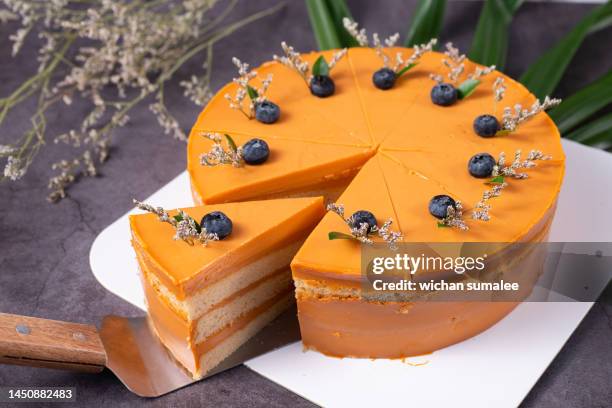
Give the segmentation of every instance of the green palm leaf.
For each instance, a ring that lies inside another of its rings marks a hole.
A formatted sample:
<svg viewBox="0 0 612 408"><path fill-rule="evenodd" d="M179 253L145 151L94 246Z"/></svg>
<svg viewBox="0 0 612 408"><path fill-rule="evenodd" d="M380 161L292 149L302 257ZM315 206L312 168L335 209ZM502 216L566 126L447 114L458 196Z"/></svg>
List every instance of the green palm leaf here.
<svg viewBox="0 0 612 408"><path fill-rule="evenodd" d="M582 20L560 41L543 55L533 64L528 69L519 80L537 96L540 98L553 93L562 77L567 67L581 44L587 35L604 28L612 24L612 1L608 1L607 3L595 9Z"/></svg>
<svg viewBox="0 0 612 408"><path fill-rule="evenodd" d="M342 43L339 36L337 27L325 0L306 0L307 8L311 25L314 32L317 43L320 50L325 50L329 49L342 48Z"/></svg>
<svg viewBox="0 0 612 408"><path fill-rule="evenodd" d="M550 111L550 115L557 125L561 133L564 134L571 130L577 125L604 107L612 102L612 71L609 71L607 74L595 81L566 99L557 107Z"/></svg>
<svg viewBox="0 0 612 408"><path fill-rule="evenodd" d="M593 145L605 142L612 142L612 113L610 113L582 126L567 134L565 137L588 145Z"/></svg>
<svg viewBox="0 0 612 408"><path fill-rule="evenodd" d="M416 8L409 28L406 34L405 45L411 46L428 42L430 39L438 37L441 31L446 5L446 0L420 0Z"/></svg>
<svg viewBox="0 0 612 408"><path fill-rule="evenodd" d="M346 17L353 20L350 10L344 0L326 0L328 10L336 27L337 34L341 42L343 47L354 47L359 45L357 41L345 30L343 23L343 19Z"/></svg>
<svg viewBox="0 0 612 408"><path fill-rule="evenodd" d="M472 60L487 66L494 65L502 71L505 65L508 47L508 30L514 14L522 4L524 0L486 0L483 6L476 29L468 57Z"/></svg>

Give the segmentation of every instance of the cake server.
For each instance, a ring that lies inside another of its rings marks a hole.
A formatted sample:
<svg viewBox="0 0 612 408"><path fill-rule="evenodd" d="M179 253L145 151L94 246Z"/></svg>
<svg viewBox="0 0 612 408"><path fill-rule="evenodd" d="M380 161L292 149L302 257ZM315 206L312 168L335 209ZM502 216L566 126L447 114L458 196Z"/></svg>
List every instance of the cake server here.
<svg viewBox="0 0 612 408"><path fill-rule="evenodd" d="M0 313L0 363L7 364L63 369L95 373L100 372L106 367L112 371L131 392L143 397L156 397L173 391L241 364L250 359L301 339L295 310L293 306L268 325L202 378L195 380L174 360L151 329L146 317L127 318L111 315L105 317L99 330L93 325L73 323Z"/></svg>

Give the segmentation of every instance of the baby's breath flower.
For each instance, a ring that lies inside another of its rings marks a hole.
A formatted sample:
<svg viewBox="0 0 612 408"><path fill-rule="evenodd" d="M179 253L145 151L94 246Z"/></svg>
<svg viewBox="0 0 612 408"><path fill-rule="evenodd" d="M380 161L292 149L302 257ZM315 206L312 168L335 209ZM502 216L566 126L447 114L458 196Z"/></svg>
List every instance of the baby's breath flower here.
<svg viewBox="0 0 612 408"><path fill-rule="evenodd" d="M330 203L327 206L327 210L336 214L346 223L350 230L351 235L335 232L330 232L330 240L334 236L348 237L359 241L366 244L372 244L375 242L370 238L370 234L377 233L388 245L390 249L395 250L397 249L397 242L403 241L403 236L401 232L397 231L392 231L390 228L393 222L391 219L386 220L380 228L376 225L370 225L367 223L361 223L357 226L354 217L345 218L344 204Z"/></svg>
<svg viewBox="0 0 612 408"><path fill-rule="evenodd" d="M502 121L503 130L510 132L515 131L519 125L529 120L539 113L557 105L561 103L561 99L551 98L547 95L542 103L538 98L529 109L524 109L521 104L516 104L513 109L507 106L504 110Z"/></svg>
<svg viewBox="0 0 612 408"><path fill-rule="evenodd" d="M469 228L463 219L463 206L460 201L456 201L455 206L447 206L447 213L446 217L439 222L439 226L449 227L456 228L460 230L465 231L469 230Z"/></svg>
<svg viewBox="0 0 612 408"><path fill-rule="evenodd" d="M223 96L228 100L230 108L241 111L249 120L255 117L255 112L256 104L263 102L267 100L265 94L272 83L273 75L269 74L264 78L260 80L261 84L259 88L250 84L251 80L258 78L257 71L249 69L249 64L241 62L238 58L235 57L231 60L238 69L239 76L232 80L238 87L233 97L229 92ZM247 96L249 96L249 101L245 110L244 103Z"/></svg>
<svg viewBox="0 0 612 408"><path fill-rule="evenodd" d="M443 65L445 65L449 70L448 77L452 83L456 82L461 75L465 69L465 63L466 55L460 53L459 49L453 46L452 41L445 44L446 50L444 53L447 58L442 60Z"/></svg>
<svg viewBox="0 0 612 408"><path fill-rule="evenodd" d="M197 242L205 246L211 241L219 241L218 235L214 233L207 233L206 228L196 223L198 222L182 210L178 210L177 216L170 216L168 212L161 207L157 207L132 199L138 209L157 215L159 221L170 224L175 230L174 240L181 240L192 246Z"/></svg>
<svg viewBox="0 0 612 408"><path fill-rule="evenodd" d="M25 175L26 171L26 167L22 159L18 158L14 156L8 156L6 164L4 170L4 177L5 177L13 181L19 180Z"/></svg>
<svg viewBox="0 0 612 408"><path fill-rule="evenodd" d="M7 145L13 150L2 149L0 156L10 158L0 174L0 180L17 180L23 176L40 149L46 145L46 111L61 104L68 110L76 105L89 108L81 123L50 138L55 142L79 149L67 158L54 164L53 169L59 173L49 179L50 201L56 201L64 197L70 184L85 176L97 175L96 165L108 158L110 141L114 131L127 123L130 111L152 96L156 99L151 108L165 132L181 140L187 140L183 130L164 103L164 86L180 68L195 57L204 56L206 74L183 84L186 96L200 106L210 98L209 81L213 44L249 22L278 10L281 4L229 24L224 24L217 16L228 16L235 2L227 2L226 6L216 7L217 0L189 0L176 2L171 0L104 0L100 1L62 0L35 1L27 0L2 0L6 10L0 10L0 22L17 18L21 25L10 37L14 55L21 49L29 33L35 32L40 39L36 57L37 72L3 100L0 125L12 109L22 102L36 100L38 104L29 122L33 125L12 144Z"/></svg>
<svg viewBox="0 0 612 408"><path fill-rule="evenodd" d="M506 89L507 89L503 77L497 77L495 80L493 85L494 97L495 102L499 102L504 98Z"/></svg>
<svg viewBox="0 0 612 408"><path fill-rule="evenodd" d="M218 133L203 132L202 136L214 142L210 151L200 156L200 163L204 166L212 167L220 165L229 164L235 167L242 167L244 163L242 147L237 147L229 136L225 135L228 145L228 150L222 144L222 135Z"/></svg>
<svg viewBox="0 0 612 408"><path fill-rule="evenodd" d="M522 154L521 150L516 150L513 161L510 165L506 165L506 157L504 152L500 153L499 157L492 173L493 178L487 183L492 185L492 187L484 191L481 200L476 204L472 214L472 219L483 221L489 221L490 217L489 212L491 208L489 202L492 198L501 196L502 190L509 186L506 178L521 179L525 179L529 176L524 172L519 172L518 169L529 169L536 166L536 161L544 161L549 160L553 157L544 154L538 150L531 150L524 160L521 158Z"/></svg>
<svg viewBox="0 0 612 408"><path fill-rule="evenodd" d="M285 41L281 42L281 47L285 55L283 56L274 55L272 59L296 71L304 80L308 87L313 75L311 72L311 68L307 61L303 60L299 52L295 51L294 47L289 46ZM344 57L347 53L347 49L342 49L335 52L332 56L329 63L327 63L329 70L333 69L337 65L338 61Z"/></svg>
<svg viewBox="0 0 612 408"><path fill-rule="evenodd" d="M432 39L427 43L414 46L413 51L410 57L404 58L403 53L397 52L394 59L387 53L384 48L390 48L395 46L399 39L399 33L396 33L381 41L380 37L378 33L372 33L372 46L379 57L382 61L385 68L392 69L396 74L417 63L423 54L431 51L437 42L437 39ZM370 42L367 35L367 31L363 28L359 29L358 23L346 17L342 20L345 28L354 39L363 47L370 47Z"/></svg>
<svg viewBox="0 0 612 408"><path fill-rule="evenodd" d="M184 89L184 96L188 98L197 105L202 106L210 99L212 94L210 88L209 84L206 78L196 76L192 75L189 81L181 81L180 84Z"/></svg>

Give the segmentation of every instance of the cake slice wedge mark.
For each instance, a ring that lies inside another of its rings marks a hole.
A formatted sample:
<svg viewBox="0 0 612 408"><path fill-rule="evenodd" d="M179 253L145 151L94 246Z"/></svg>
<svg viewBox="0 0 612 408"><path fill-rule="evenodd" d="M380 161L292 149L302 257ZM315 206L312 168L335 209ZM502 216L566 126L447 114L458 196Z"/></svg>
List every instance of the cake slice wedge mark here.
<svg viewBox="0 0 612 408"><path fill-rule="evenodd" d="M350 233L349 228L343 220L336 214L328 212L307 239L292 262L292 271L301 270L317 271L318 275L325 275L328 271L330 276L339 275L340 279L359 280L361 275L360 242L354 240L342 239L330 240L328 234L333 231ZM355 211L364 210L372 212L381 226L388 218L394 221L391 229L398 230L398 216L391 201L382 171L377 159L372 157L364 166L336 202L345 206L345 217L350 217ZM372 236L375 242L384 242L376 236Z"/></svg>
<svg viewBox="0 0 612 408"><path fill-rule="evenodd" d="M393 201L393 199L390 193L389 184L387 180L387 176L385 174L383 170L380 162L381 158L379 153L371 160L375 160L379 169L381 176L382 180L384 183L387 194L387 198L389 201L393 210L394 215L393 219L392 229L399 229L405 237L410 232L403 229L402 227L400 218L398 216L397 209ZM380 223L382 223L386 220L379 220Z"/></svg>
<svg viewBox="0 0 612 408"><path fill-rule="evenodd" d="M310 95L300 100L300 105L306 105L316 112L325 120L332 123L340 129L344 129L353 139L361 144L373 145L366 118L364 117L357 89L355 87L354 78L347 51L347 55L338 62L331 72L330 76L335 83L336 90L334 94L326 98L320 98ZM333 57L334 50L311 53L302 55L305 60L312 66L319 56L323 56L328 61ZM307 112L311 109L304 108Z"/></svg>
<svg viewBox="0 0 612 408"><path fill-rule="evenodd" d="M346 55L351 71L353 78L355 89L356 88L363 117L368 129L368 132L372 145L378 147L379 144L376 139L374 135L372 123L367 113L366 105L364 100L363 93L359 85L356 69L352 60L351 53L352 48L350 48Z"/></svg>
<svg viewBox="0 0 612 408"><path fill-rule="evenodd" d="M263 78L268 74L273 74L274 79L267 93L268 98L280 106L281 112L280 120L273 124L263 124L253 119L249 120L237 110L231 109L224 95L235 92L237 84L229 83L215 95L200 114L194 126L200 129L226 129L231 133L266 135L291 139L296 137L303 140L324 141L360 145L371 145L366 124L360 114L360 109L352 84L352 76L347 61L341 60L332 73L337 87L335 94L327 98L319 98L312 95L304 81L296 72L276 62L267 63L256 69ZM314 61L321 53L303 55L305 60ZM330 51L324 54L329 59Z"/></svg>
<svg viewBox="0 0 612 408"><path fill-rule="evenodd" d="M192 189L197 202L220 202L241 201L265 198L283 193L287 195L303 191L315 191L329 187L345 185L349 182L360 167L375 153L374 149L275 139L267 139L270 150L269 160L258 166L246 165L239 168L228 166L205 167L200 164L200 155L210 150L213 143L203 137L190 139L188 147L188 168L192 181ZM238 146L244 143L249 139L237 133L233 138Z"/></svg>
<svg viewBox="0 0 612 408"><path fill-rule="evenodd" d="M382 62L376 55L374 50L367 48L350 48L348 55L352 66L356 84L370 129L372 137L377 144L382 143L386 138L397 126L397 119L406 115L416 101L423 99L424 95L425 81L431 82L427 76L427 69L432 62L428 62L427 54L423 57L423 61L402 77L394 87L388 90L381 90L372 85L372 74L382 67ZM401 48L393 48L390 53L400 52L409 53L409 49Z"/></svg>
<svg viewBox="0 0 612 408"><path fill-rule="evenodd" d="M382 152L384 156L404 169L404 174L414 174L439 186L438 192L430 192L431 196L421 197L419 207L412 209L421 213L421 217L429 217L433 230L436 220L428 212L427 204L433 195L446 194L462 202L464 209L464 219L470 228L470 231L457 236L458 241L511 242L526 239L543 219L548 219L550 212L554 210L557 194L552 190L542 190L536 187L543 184L559 186L563 173L563 165L548 161L538 163L536 167L528 170L529 178L523 180L507 179L509 185L502 192L501 196L492 199L488 202L492 207L490 211L491 220L484 221L471 220L471 212L485 191L492 187L486 184L487 179L476 178L470 175L467 169L467 160L457 161L452 152L431 154L426 156L413 152ZM386 168L386 172L392 172L396 170ZM439 238L444 238L446 233L441 233Z"/></svg>
<svg viewBox="0 0 612 408"><path fill-rule="evenodd" d="M227 134L232 137L236 136L240 136L246 139L258 138L274 140L283 140L293 142L301 142L313 144L317 144L331 146L339 146L357 148L372 148L372 145L368 143L361 144L337 142L331 141L319 140L306 137L289 137L274 135L269 135L261 134L257 135L249 133L233 132L225 129L197 128L195 127L191 129L190 137L200 137L204 133L216 133L224 135Z"/></svg>

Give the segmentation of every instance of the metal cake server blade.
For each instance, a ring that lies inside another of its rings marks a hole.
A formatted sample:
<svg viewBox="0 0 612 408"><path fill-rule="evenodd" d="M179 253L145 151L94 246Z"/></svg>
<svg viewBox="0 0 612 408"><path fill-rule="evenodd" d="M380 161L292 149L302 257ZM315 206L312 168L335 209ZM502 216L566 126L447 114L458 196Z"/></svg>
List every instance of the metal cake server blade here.
<svg viewBox="0 0 612 408"><path fill-rule="evenodd" d="M301 340L295 305L278 317L200 379L194 380L190 375L171 355L152 330L146 317L127 318L111 315L104 318L99 332L94 326L48 320L0 313L0 363L75 370L97 373L107 366L131 392L143 397L156 397L166 394L234 367L248 360L286 345Z"/></svg>

